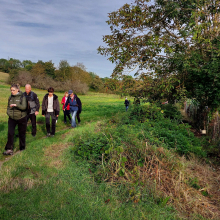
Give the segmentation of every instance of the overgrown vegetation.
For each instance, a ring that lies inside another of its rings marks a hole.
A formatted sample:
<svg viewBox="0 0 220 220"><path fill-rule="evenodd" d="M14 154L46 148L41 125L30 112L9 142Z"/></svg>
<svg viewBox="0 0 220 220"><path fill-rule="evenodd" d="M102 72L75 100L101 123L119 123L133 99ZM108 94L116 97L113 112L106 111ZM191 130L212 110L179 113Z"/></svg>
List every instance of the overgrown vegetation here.
<svg viewBox="0 0 220 220"><path fill-rule="evenodd" d="M149 193L154 199L155 203L164 207L168 204L172 204L183 216L190 216L191 219L203 217L209 218L213 217L217 219L218 213L213 214L211 210L218 211L219 207L211 204L219 199L213 194L214 184L210 177L210 183L203 182L203 176L200 175L196 176L193 172L194 166L200 166L200 169L206 168L207 176L212 167L204 163L206 156L206 150L202 147L208 144L205 139L199 139L194 136L190 129L189 125L180 123L179 119L179 115L176 110L172 116L170 111L166 116L164 110L154 104L146 103L147 104L134 106L129 112L112 117L107 124L100 124L95 132L86 132L76 138L72 139L73 145L71 150L75 158L81 160L82 158L90 163L90 171L98 183L107 182L114 184L121 184L128 189L128 197L125 202L132 202L137 203L142 202L142 197L147 187ZM167 105L168 111L171 107ZM204 203L209 205L204 207ZM191 202L195 200L199 202ZM214 192L217 193L217 188Z"/></svg>

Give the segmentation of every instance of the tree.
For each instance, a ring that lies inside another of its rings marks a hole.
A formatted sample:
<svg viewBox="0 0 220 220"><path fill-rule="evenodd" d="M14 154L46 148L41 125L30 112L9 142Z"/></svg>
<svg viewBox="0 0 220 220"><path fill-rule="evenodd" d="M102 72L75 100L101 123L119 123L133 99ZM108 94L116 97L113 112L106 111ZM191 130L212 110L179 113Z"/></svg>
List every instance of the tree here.
<svg viewBox="0 0 220 220"><path fill-rule="evenodd" d="M59 79L63 81L69 77L70 77L70 74L71 68L67 60L61 60L59 64L59 68L58 66L59 71L56 72L56 78Z"/></svg>
<svg viewBox="0 0 220 220"><path fill-rule="evenodd" d="M45 73L49 76L53 78L55 78L55 71L54 62L53 64L51 59L50 61L44 63Z"/></svg>
<svg viewBox="0 0 220 220"><path fill-rule="evenodd" d="M147 74L151 78L152 86L156 81L158 86L157 94L161 90L161 98L168 97L172 100L178 99L186 87L188 96L195 96L201 103L203 109L206 104L212 107L219 106L220 102L218 98L220 89L219 84L219 65L218 63L220 51L219 45L220 15L220 0L213 1L211 0L202 1L192 0L157 0L153 1L143 0L137 0L131 4L126 4L118 10L109 14L109 19L107 23L110 27L111 31L111 35L104 35L103 40L108 46L98 48L98 52L102 55L107 55L109 60L116 64L113 74L113 76L123 74L124 68L131 68L138 67L137 75ZM197 92L200 87L206 91L207 92ZM214 91L211 96L212 90L215 91L216 95L214 99Z"/></svg>
<svg viewBox="0 0 220 220"><path fill-rule="evenodd" d="M9 69L18 69L22 67L22 64L20 60L16 59L10 58L8 62L9 64Z"/></svg>
<svg viewBox="0 0 220 220"><path fill-rule="evenodd" d="M9 64L8 60L2 58L1 60L0 58L0 71L2 71L8 73L9 71Z"/></svg>
<svg viewBox="0 0 220 220"><path fill-rule="evenodd" d="M30 72L31 72L32 77L33 75L33 79L34 81L36 77L41 77L42 79L45 75L45 70L44 66L42 62L37 62L36 65L34 65Z"/></svg>
<svg viewBox="0 0 220 220"><path fill-rule="evenodd" d="M90 88L98 92L102 92L104 88L104 84L101 78L97 75L95 75L94 79L93 77L91 83L90 84Z"/></svg>
<svg viewBox="0 0 220 220"><path fill-rule="evenodd" d="M22 62L22 66L25 70L30 71L31 71L31 70L35 64L36 63L34 63L30 60L23 60Z"/></svg>
<svg viewBox="0 0 220 220"><path fill-rule="evenodd" d="M87 68L86 67L83 63L78 62L76 63L78 64L74 65L80 68L85 71L86 71Z"/></svg>

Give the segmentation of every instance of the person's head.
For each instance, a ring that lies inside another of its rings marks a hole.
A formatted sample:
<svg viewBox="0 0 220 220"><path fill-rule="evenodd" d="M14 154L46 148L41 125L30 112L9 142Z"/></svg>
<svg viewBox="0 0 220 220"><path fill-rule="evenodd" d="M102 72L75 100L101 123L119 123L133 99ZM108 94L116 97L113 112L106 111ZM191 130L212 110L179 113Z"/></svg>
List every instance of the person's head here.
<svg viewBox="0 0 220 220"><path fill-rule="evenodd" d="M70 97L73 97L74 95L72 90L69 90L68 93Z"/></svg>
<svg viewBox="0 0 220 220"><path fill-rule="evenodd" d="M31 85L30 84L26 84L25 89L25 91L28 95L31 91Z"/></svg>
<svg viewBox="0 0 220 220"><path fill-rule="evenodd" d="M127 96L125 99L127 100Z"/></svg>
<svg viewBox="0 0 220 220"><path fill-rule="evenodd" d="M48 90L49 96L52 96L54 92L54 88L53 87L49 87Z"/></svg>
<svg viewBox="0 0 220 220"><path fill-rule="evenodd" d="M66 97L68 97L68 92L66 91L64 95Z"/></svg>
<svg viewBox="0 0 220 220"><path fill-rule="evenodd" d="M12 84L10 88L11 92L12 95L16 95L20 90L20 88L19 84Z"/></svg>

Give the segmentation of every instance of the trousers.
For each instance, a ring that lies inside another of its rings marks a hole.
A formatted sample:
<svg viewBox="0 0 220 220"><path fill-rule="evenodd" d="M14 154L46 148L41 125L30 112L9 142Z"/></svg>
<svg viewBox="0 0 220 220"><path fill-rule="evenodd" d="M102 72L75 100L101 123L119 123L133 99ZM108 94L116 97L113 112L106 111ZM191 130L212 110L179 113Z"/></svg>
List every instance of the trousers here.
<svg viewBox="0 0 220 220"><path fill-rule="evenodd" d="M47 133L51 133L51 135L55 135L56 121L57 118L56 117L53 112L47 112L45 117L46 119L46 125ZM51 127L50 125L50 117L52 120L52 125ZM50 126L51 128L50 130Z"/></svg>
<svg viewBox="0 0 220 220"><path fill-rule="evenodd" d="M28 114L27 117L27 123L29 119L31 120L32 128L32 135L36 135L36 115L34 114Z"/></svg>
<svg viewBox="0 0 220 220"><path fill-rule="evenodd" d="M64 122L66 122L66 117L67 115L70 121L71 119L70 114L70 110L65 110L64 112L63 110L64 116Z"/></svg>
<svg viewBox="0 0 220 220"><path fill-rule="evenodd" d="M18 120L16 120L9 118L8 121L8 139L7 143L5 147L5 150L13 150L14 136L16 125L18 125L19 139L19 144L20 150L24 150L25 149L26 139L26 134L27 122L27 118L26 116Z"/></svg>

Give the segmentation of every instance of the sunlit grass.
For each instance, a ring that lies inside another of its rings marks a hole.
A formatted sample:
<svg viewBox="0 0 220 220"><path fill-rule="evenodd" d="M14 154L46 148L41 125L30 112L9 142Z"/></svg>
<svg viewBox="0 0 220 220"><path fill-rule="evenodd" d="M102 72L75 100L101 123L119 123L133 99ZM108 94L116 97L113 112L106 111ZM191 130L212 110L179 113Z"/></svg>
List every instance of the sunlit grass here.
<svg viewBox="0 0 220 220"><path fill-rule="evenodd" d="M61 109L57 125L55 138L46 138L45 119L40 113L37 117L37 135L34 139L31 134L31 124L28 125L26 140L26 150L19 153L5 161L0 170L0 219L80 219L78 220L86 219L146 219L175 219L175 212L170 208L158 206L147 193L140 203L125 202L129 196L127 190L120 185L113 185L104 183L100 184L95 183L89 169L89 164L83 161L80 165L74 160L69 148L69 141L75 137L80 137L84 131L91 132L98 131L100 124L105 124L109 118L119 112L125 112L124 101L125 100L116 95L93 93L89 93L86 95L79 95L82 103L81 125L74 129L68 129L70 124L65 125L63 122L63 113ZM6 113L7 100L10 95L9 85L0 83L0 150L3 152L7 139L7 123L8 117ZM41 103L47 91L36 89L32 89L38 96ZM15 141L15 150L18 150L19 146L18 138L16 136ZM61 101L63 94L55 92ZM0 154L0 160L4 160L2 154ZM24 87L20 89L24 92Z"/></svg>

